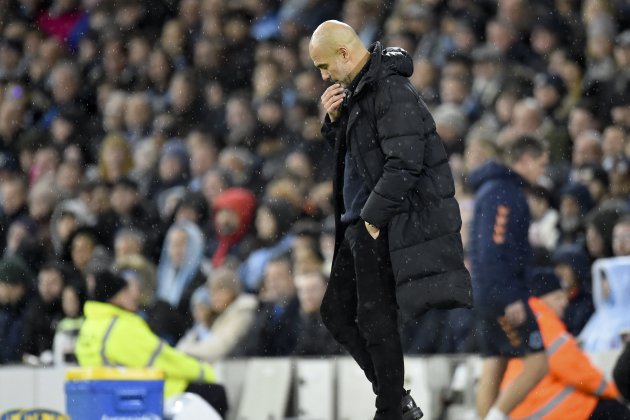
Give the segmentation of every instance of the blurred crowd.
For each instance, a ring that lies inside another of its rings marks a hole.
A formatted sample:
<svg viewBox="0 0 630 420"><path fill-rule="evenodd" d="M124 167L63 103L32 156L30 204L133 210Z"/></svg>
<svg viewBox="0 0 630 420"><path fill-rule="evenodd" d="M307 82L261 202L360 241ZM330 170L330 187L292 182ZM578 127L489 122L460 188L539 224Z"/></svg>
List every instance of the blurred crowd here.
<svg viewBox="0 0 630 420"><path fill-rule="evenodd" d="M339 19L353 26L366 45L380 39L384 45L404 47L414 58L412 81L430 109L449 156L462 214L465 248L474 197L467 180L472 171L493 158L516 136L528 134L547 140L551 154L550 170L528 194L533 222L529 234L537 265L553 267L571 299L564 318L570 332L581 337L586 350L599 351L622 346L619 335L630 328L630 29L630 3L619 0L390 0L0 0L0 251L0 363L52 364L75 361L74 343L82 321L83 302L94 297L96 273L114 269L134 290L139 312L156 335L186 353L206 361L245 356L328 355L342 352L322 325L319 310L334 249L331 170L332 152L319 134L323 115L318 100L326 87L308 55L309 34L325 19ZM407 353L447 353L476 351L470 310L431 311L422 321L403 327Z"/></svg>

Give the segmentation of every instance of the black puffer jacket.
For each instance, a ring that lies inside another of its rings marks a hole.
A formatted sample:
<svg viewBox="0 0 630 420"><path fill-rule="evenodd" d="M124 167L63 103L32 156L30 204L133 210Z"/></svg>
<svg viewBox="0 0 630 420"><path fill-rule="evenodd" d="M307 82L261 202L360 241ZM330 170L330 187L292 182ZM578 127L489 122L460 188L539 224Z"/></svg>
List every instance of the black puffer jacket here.
<svg viewBox="0 0 630 420"><path fill-rule="evenodd" d="M359 172L372 192L361 212L362 219L382 228L387 228L391 261L397 284L397 298L404 318L409 319L421 315L430 308L470 307L472 303L470 276L464 265L462 243L460 233L461 221L458 203L454 197L454 183L443 144L436 131L434 121L421 98L408 80L413 71L412 58L401 48L382 48L379 42L370 47L371 61L369 69L348 100L346 138ZM327 116L321 133L335 147L334 197L336 201L336 248L341 243L344 232L340 221L343 185L344 141L339 120L332 124Z"/></svg>

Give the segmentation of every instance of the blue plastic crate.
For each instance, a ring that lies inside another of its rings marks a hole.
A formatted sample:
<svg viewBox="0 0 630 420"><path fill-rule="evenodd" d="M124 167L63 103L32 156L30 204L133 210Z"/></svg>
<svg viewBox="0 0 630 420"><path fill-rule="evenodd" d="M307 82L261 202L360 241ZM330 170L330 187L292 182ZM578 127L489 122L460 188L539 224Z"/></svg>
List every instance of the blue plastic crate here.
<svg viewBox="0 0 630 420"><path fill-rule="evenodd" d="M162 379L123 379L77 379L67 381L65 386L67 415L73 420L157 420L162 419L163 411L163 392L164 384Z"/></svg>

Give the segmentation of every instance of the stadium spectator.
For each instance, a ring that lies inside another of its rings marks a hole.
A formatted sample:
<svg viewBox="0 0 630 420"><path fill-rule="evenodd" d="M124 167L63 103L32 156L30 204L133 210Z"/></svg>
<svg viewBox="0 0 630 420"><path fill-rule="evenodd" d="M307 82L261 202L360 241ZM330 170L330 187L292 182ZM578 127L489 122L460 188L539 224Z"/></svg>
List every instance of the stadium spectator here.
<svg viewBox="0 0 630 420"><path fill-rule="evenodd" d="M255 219L257 249L253 251L245 261L239 266L239 275L247 291L257 293L260 289L266 265L273 258L286 253L293 248L294 235L289 231L296 218L296 211L292 204L285 200L279 199L266 199L258 207Z"/></svg>
<svg viewBox="0 0 630 420"><path fill-rule="evenodd" d="M60 320L55 329L55 333L53 341L53 362L55 366L78 363L76 355L76 343L79 332L84 320L83 311L84 305L87 300L87 290L83 279L79 278L67 279L61 295L61 303L64 317Z"/></svg>
<svg viewBox="0 0 630 420"><path fill-rule="evenodd" d="M97 264L102 263L108 264L111 260L111 256L101 242L96 229L87 226L78 228L71 233L68 239L67 255L67 259L77 271L85 275L90 271L90 268Z"/></svg>
<svg viewBox="0 0 630 420"><path fill-rule="evenodd" d="M595 312L589 320L578 337L583 349L588 352L594 352L618 349L622 347L621 336L622 332L630 329L630 314L627 310L628 305L630 282L630 260L626 257L616 257L612 258L603 258L596 261L592 266L593 284L593 295L595 307Z"/></svg>
<svg viewBox="0 0 630 420"><path fill-rule="evenodd" d="M590 318L594 311L592 296L592 285L590 273L590 265L588 254L584 251L580 245L572 244L559 246L552 256L552 261L554 265L554 272L560 279L563 290L567 293L568 300L568 304L564 312L563 321L566 326L568 331L574 336L578 336L581 331Z"/></svg>
<svg viewBox="0 0 630 420"><path fill-rule="evenodd" d="M210 222L210 209L205 199L201 193L190 191L185 193L176 205L173 212L173 223L182 222L186 221L197 225L202 231L207 238L214 234Z"/></svg>
<svg viewBox="0 0 630 420"><path fill-rule="evenodd" d="M560 215L559 224L560 235L559 244L583 242L585 232L584 219L593 206L592 198L587 187L581 184L575 183L568 183L562 187L559 193L560 197L559 211Z"/></svg>
<svg viewBox="0 0 630 420"><path fill-rule="evenodd" d="M299 318L299 303L296 293L291 261L285 254L268 261L265 270L265 275L259 296L260 301L253 324L241 341L235 348L233 352L234 356L288 356L295 347L298 334Z"/></svg>
<svg viewBox="0 0 630 420"><path fill-rule="evenodd" d="M71 269L58 263L52 263L43 265L37 276L37 293L30 303L26 311L24 327L24 333L23 358L26 363L38 365L49 365L53 363L52 351L56 327L64 315L62 305L62 292L68 282L73 279Z"/></svg>
<svg viewBox="0 0 630 420"><path fill-rule="evenodd" d="M156 298L166 305L162 308L174 318L181 318L187 329L192 325L192 318L190 312L190 299L195 290L205 282L205 277L201 271L204 247L204 238L199 228L190 222L181 222L171 226L167 233L157 269L157 283ZM167 337L169 341L176 341L186 331L180 331L177 337ZM168 316L164 314L166 320Z"/></svg>
<svg viewBox="0 0 630 420"><path fill-rule="evenodd" d="M24 179L15 177L3 182L0 188L0 192L2 199L0 218L0 247L4 250L7 244L8 227L19 218L28 216L27 197L27 186Z"/></svg>
<svg viewBox="0 0 630 420"><path fill-rule="evenodd" d="M610 168L617 162L624 159L624 146L627 136L622 126L612 125L604 129L602 140L602 150L603 154L602 165L605 168Z"/></svg>
<svg viewBox="0 0 630 420"><path fill-rule="evenodd" d="M144 233L149 238L150 246L161 230L161 222L157 211L153 203L143 200L137 182L127 177L123 177L118 179L112 186L110 201L112 210L116 220L116 226L119 228L124 228Z"/></svg>
<svg viewBox="0 0 630 420"><path fill-rule="evenodd" d="M195 191L201 190L202 185L202 178L207 172L216 166L218 155L218 148L216 139L212 136L201 131L193 131L186 137L186 145L188 153L190 157L190 164L191 178L190 188Z"/></svg>
<svg viewBox="0 0 630 420"><path fill-rule="evenodd" d="M603 204L606 199L610 198L609 193L610 185L608 173L606 171L599 163L587 163L574 170L573 174L576 182L583 184L587 187L591 196L595 206Z"/></svg>
<svg viewBox="0 0 630 420"><path fill-rule="evenodd" d="M156 267L141 254L137 254L129 253L116 259L113 265L112 269L122 277L129 283L129 287L133 288L138 297L138 302L141 313L149 311L155 302L156 290Z"/></svg>
<svg viewBox="0 0 630 420"><path fill-rule="evenodd" d="M254 319L257 306L256 298L249 294L242 293L241 281L233 271L224 268L213 271L206 285L210 303L206 311L197 314L197 323L177 344L176 348L187 354L204 361L212 362L222 359L230 353L241 339L248 331Z"/></svg>
<svg viewBox="0 0 630 420"><path fill-rule="evenodd" d="M33 283L32 274L21 259L14 257L5 257L0 262L0 364L17 363L22 360L24 342L23 337L25 329L25 316L33 294Z"/></svg>
<svg viewBox="0 0 630 420"><path fill-rule="evenodd" d="M183 143L176 139L168 141L162 148L157 166L157 175L153 180L149 187L148 196L156 199L159 207L161 207L162 203L167 201L167 196L169 191L171 192L180 186L182 190L189 181L189 155ZM167 210L166 214L170 215Z"/></svg>
<svg viewBox="0 0 630 420"><path fill-rule="evenodd" d="M222 266L231 255L240 261L250 252L251 240L250 228L256 211L256 198L252 192L243 188L230 188L219 194L213 203L215 240L216 244L211 244L210 250L212 266L216 268Z"/></svg>
<svg viewBox="0 0 630 420"><path fill-rule="evenodd" d="M585 219L586 231L586 237L585 242L587 251L592 259L603 258L608 258L613 256L612 241L613 229L618 219L628 213L628 208L625 203L613 201L605 202L601 207L590 212Z"/></svg>
<svg viewBox="0 0 630 420"><path fill-rule="evenodd" d="M320 311L321 303L326 289L327 281L326 277L319 271L308 271L295 275L295 283L299 304L299 325L298 329L299 333L295 347L292 352L293 355L302 356L317 356L338 354L342 352L343 348L335 341L333 337L323 324Z"/></svg>

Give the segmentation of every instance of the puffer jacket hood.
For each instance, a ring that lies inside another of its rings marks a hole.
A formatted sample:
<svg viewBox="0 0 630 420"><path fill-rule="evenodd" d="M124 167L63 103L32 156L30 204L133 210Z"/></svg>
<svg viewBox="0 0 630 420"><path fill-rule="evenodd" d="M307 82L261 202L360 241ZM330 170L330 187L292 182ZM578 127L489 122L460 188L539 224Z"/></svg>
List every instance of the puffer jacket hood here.
<svg viewBox="0 0 630 420"><path fill-rule="evenodd" d="M394 73L399 74L405 77L410 77L413 73L413 60L406 50L399 47L391 47L383 48L379 43L375 43L372 53L380 56L381 60L381 73L384 76Z"/></svg>
<svg viewBox="0 0 630 420"><path fill-rule="evenodd" d="M390 47L384 48L380 42L376 42L367 49L371 55L371 62L370 67L365 77L359 83L355 92L357 93L362 90L363 86L392 75L399 75L409 78L413 73L413 60L406 50L398 47Z"/></svg>
<svg viewBox="0 0 630 420"><path fill-rule="evenodd" d="M490 161L472 172L468 180L470 185L476 192L481 186L490 181L497 180L504 180L511 181L522 186L526 185L526 181L522 177L511 170L506 166L494 161Z"/></svg>

